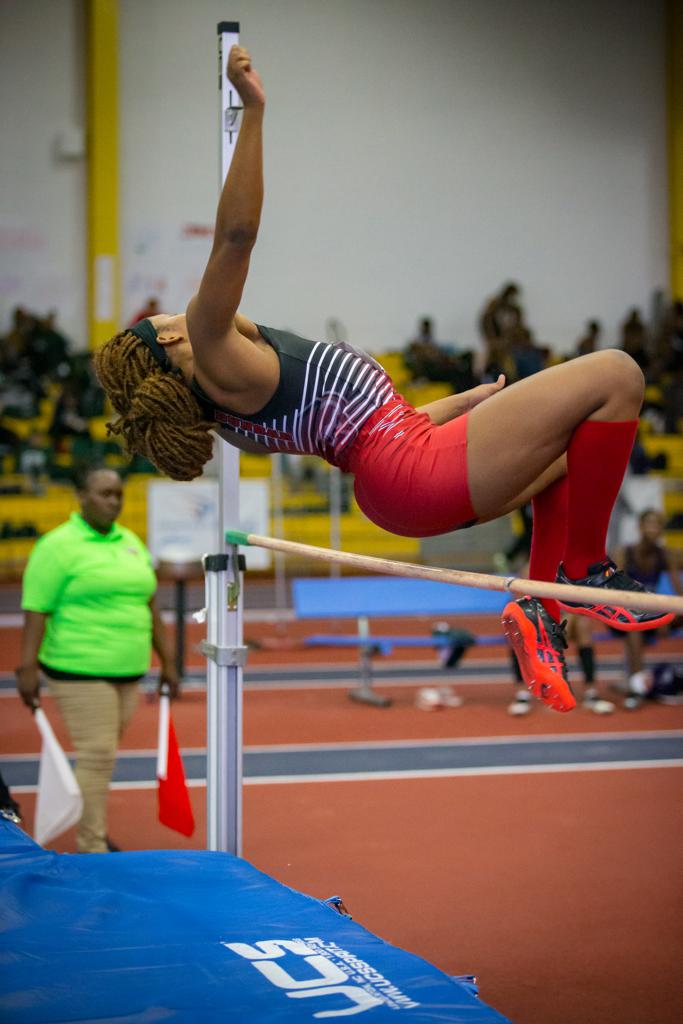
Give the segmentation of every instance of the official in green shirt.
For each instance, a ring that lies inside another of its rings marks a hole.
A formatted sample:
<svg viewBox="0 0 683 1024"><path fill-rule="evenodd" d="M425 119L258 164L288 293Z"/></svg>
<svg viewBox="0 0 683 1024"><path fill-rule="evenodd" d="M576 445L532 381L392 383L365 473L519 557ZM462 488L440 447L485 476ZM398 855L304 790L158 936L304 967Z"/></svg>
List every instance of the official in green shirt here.
<svg viewBox="0 0 683 1024"><path fill-rule="evenodd" d="M39 705L41 669L67 727L77 754L76 775L85 802L77 834L79 852L106 852L114 848L107 835L106 804L119 738L136 705L138 680L149 670L152 646L161 660L160 686L167 685L174 697L180 689L172 654L154 599L157 583L149 552L139 537L116 522L124 501L121 477L109 468L87 467L76 482L80 509L69 520L40 538L30 556L23 579L22 604L25 613L21 665L16 674L21 698L31 709Z"/></svg>

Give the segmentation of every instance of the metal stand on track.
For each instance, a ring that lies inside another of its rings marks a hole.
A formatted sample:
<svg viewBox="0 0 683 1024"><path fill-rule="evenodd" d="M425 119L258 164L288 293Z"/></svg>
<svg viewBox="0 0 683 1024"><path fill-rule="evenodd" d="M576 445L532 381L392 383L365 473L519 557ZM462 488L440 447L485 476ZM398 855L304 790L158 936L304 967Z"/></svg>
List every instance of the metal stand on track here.
<svg viewBox="0 0 683 1024"><path fill-rule="evenodd" d="M217 554L204 556L207 626L207 638L201 646L207 659L207 849L242 855L242 673L247 651L243 644L242 584L241 573L244 565L234 544L226 553L225 530L239 526L239 451L218 440L219 477L219 535L217 539ZM239 23L222 21L218 26L220 120L219 124L221 189L228 172L239 129L240 99L225 76L230 47L239 43Z"/></svg>
<svg viewBox="0 0 683 1024"><path fill-rule="evenodd" d="M361 615L357 620L359 640L367 640L366 644L359 644L359 669L360 685L347 693L350 700L378 707L389 707L392 703L391 699L378 693L373 689L372 662L372 655L377 652L377 648L372 642L369 625L369 620L367 616Z"/></svg>
<svg viewBox="0 0 683 1024"><path fill-rule="evenodd" d="M207 619L207 638L200 646L207 660L207 849L242 854L242 672L246 659L247 649L243 642L243 602L242 573L245 567L244 556L239 555L236 545L232 545L227 553L205 556L203 560Z"/></svg>

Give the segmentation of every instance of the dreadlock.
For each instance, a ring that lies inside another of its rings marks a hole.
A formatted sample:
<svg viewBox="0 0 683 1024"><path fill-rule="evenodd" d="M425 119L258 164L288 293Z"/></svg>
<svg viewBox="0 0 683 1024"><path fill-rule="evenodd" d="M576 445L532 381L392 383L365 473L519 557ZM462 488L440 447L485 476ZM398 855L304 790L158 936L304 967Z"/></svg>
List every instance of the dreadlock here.
<svg viewBox="0 0 683 1024"><path fill-rule="evenodd" d="M213 445L210 431L215 424L203 419L201 407L179 373L163 371L141 340L129 331L123 331L114 337L94 354L95 371L119 418L107 424L107 435L121 435L127 451L131 454L138 453L149 459L161 472L175 480L190 480L200 475L204 464L211 458Z"/></svg>

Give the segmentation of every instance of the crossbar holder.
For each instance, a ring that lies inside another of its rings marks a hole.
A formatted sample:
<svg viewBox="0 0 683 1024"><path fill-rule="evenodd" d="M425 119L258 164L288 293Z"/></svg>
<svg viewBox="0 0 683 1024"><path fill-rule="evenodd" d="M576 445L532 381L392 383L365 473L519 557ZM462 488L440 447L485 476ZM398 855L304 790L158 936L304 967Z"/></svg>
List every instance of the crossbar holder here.
<svg viewBox="0 0 683 1024"><path fill-rule="evenodd" d="M200 649L202 654L217 665L222 667L229 666L236 666L242 668L246 665L248 651L248 647L244 645L236 646L220 646L204 640L200 642Z"/></svg>

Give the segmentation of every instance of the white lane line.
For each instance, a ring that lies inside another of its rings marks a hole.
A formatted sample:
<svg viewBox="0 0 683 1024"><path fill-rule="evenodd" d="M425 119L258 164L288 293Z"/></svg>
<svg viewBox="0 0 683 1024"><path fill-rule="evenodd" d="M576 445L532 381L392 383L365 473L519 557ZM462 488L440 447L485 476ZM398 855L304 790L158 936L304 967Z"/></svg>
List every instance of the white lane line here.
<svg viewBox="0 0 683 1024"><path fill-rule="evenodd" d="M683 759L663 759L620 762L600 762L570 763L558 765L541 765L461 768L447 769L430 769L403 771L384 771L376 772L325 774L306 776L279 776L244 778L244 785L292 784L316 782L391 781L406 779L417 779L534 774L588 771L625 770L662 767L666 768L683 767Z"/></svg>

